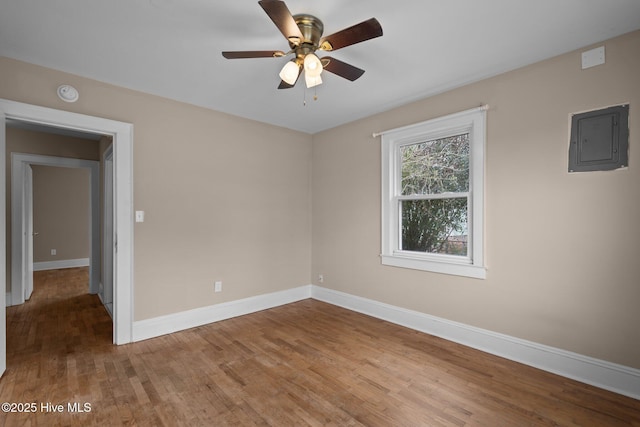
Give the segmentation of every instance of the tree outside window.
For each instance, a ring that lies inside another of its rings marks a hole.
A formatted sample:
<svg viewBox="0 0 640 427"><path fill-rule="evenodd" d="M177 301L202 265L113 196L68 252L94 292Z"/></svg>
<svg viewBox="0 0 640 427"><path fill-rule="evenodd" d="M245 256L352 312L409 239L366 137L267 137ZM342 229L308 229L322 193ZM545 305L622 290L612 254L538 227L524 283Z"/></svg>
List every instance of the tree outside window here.
<svg viewBox="0 0 640 427"><path fill-rule="evenodd" d="M401 250L466 256L468 252L468 201L469 179L469 133L462 134L399 147L402 164L401 169L401 195L408 198L400 197L401 209Z"/></svg>

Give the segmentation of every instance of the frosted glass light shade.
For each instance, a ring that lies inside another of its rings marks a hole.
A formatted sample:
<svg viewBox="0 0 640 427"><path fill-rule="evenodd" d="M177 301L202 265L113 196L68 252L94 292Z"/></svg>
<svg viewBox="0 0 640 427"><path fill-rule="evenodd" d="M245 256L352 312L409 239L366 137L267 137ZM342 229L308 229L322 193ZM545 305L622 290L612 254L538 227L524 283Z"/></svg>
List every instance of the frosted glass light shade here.
<svg viewBox="0 0 640 427"><path fill-rule="evenodd" d="M294 85L297 80L300 70L298 64L293 61L288 61L284 66L278 76L285 82L290 85Z"/></svg>
<svg viewBox="0 0 640 427"><path fill-rule="evenodd" d="M304 61L305 75L313 77L319 77L323 69L322 64L319 58L315 54L311 53L305 56Z"/></svg>
<svg viewBox="0 0 640 427"><path fill-rule="evenodd" d="M322 80L320 75L315 76L311 76L307 73L305 71L305 77L306 87L309 88L322 84Z"/></svg>

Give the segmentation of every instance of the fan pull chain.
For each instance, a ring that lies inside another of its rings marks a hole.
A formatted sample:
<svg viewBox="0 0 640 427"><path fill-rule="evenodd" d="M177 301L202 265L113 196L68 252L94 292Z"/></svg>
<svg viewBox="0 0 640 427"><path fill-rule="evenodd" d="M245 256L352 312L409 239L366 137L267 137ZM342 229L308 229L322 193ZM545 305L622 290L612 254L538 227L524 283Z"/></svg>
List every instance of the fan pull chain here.
<svg viewBox="0 0 640 427"><path fill-rule="evenodd" d="M303 93L303 106L307 107L306 106L307 104L306 101L306 95L307 89L305 86ZM316 101L318 100L317 91L317 86L315 86L314 89L314 93L313 100Z"/></svg>

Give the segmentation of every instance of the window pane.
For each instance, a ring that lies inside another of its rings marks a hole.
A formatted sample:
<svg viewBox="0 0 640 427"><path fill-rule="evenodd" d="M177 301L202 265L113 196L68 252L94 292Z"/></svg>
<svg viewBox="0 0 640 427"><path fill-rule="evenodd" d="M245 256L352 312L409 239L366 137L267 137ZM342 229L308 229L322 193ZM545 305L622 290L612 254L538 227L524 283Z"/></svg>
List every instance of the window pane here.
<svg viewBox="0 0 640 427"><path fill-rule="evenodd" d="M402 168L401 195L424 194L437 194L447 192L467 192L469 188L469 133L453 136L401 147Z"/></svg>
<svg viewBox="0 0 640 427"><path fill-rule="evenodd" d="M401 250L467 256L468 252L467 243L468 239L467 208L467 198L453 198L451 199L441 199L401 201L402 219L402 233Z"/></svg>

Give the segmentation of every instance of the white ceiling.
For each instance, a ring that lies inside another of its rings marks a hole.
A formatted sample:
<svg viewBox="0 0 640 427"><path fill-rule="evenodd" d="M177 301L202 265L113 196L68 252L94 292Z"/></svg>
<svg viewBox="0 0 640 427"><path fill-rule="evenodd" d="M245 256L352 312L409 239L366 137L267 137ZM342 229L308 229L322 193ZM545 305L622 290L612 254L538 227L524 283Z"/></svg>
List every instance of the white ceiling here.
<svg viewBox="0 0 640 427"><path fill-rule="evenodd" d="M0 55L56 69L125 87L309 133L314 133L450 89L614 37L640 28L640 0L634 0L322 0L286 0L290 12L314 14L325 23L325 36L375 16L383 26L384 36L332 52L333 57L367 70L359 80L351 82L329 73L323 73L324 84L317 88L317 100L313 101L314 89L305 89L302 79L294 89L277 90L279 70L290 57L228 60L221 56L222 50L288 50L288 43L255 0L219 1L215 0L0 0Z"/></svg>

